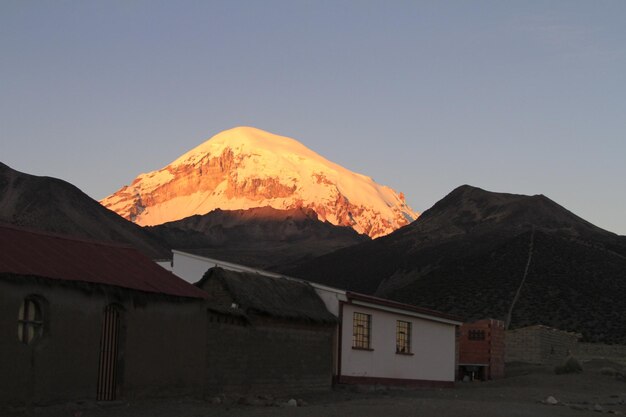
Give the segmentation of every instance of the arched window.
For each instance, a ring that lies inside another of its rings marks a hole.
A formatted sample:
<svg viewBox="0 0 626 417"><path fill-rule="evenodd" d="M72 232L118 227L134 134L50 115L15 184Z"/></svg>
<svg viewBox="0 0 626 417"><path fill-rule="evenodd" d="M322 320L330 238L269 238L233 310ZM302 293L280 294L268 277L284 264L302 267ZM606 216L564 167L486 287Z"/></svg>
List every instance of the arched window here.
<svg viewBox="0 0 626 417"><path fill-rule="evenodd" d="M21 343L30 344L42 335L43 331L43 318L41 304L36 298L32 297L25 298L20 307L18 315L18 339Z"/></svg>

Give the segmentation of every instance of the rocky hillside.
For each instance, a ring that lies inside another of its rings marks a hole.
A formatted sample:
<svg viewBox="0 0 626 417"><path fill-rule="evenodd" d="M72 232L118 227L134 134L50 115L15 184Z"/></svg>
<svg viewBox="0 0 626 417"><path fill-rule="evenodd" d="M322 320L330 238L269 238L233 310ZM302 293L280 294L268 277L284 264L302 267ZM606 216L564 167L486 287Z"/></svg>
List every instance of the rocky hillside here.
<svg viewBox="0 0 626 417"><path fill-rule="evenodd" d="M134 246L152 258L167 258L171 253L156 239L140 227L124 219L115 213L103 207L76 187L64 181L55 178L35 176L16 171L0 162L0 222L73 236L90 238L98 240L124 243Z"/></svg>
<svg viewBox="0 0 626 417"><path fill-rule="evenodd" d="M279 266L283 267L342 248L370 240L367 235L359 235L352 228L337 226L319 220L317 215L312 209L301 209L279 210L269 207L263 207L244 210L215 210L205 215L198 215L156 226L145 226L149 231L165 242L169 247L219 259L265 269L273 269Z"/></svg>
<svg viewBox="0 0 626 417"><path fill-rule="evenodd" d="M293 139L249 127L239 127L222 132L177 159L162 169L140 175L131 183L100 202L105 206L139 225L156 225L210 212L216 209L237 210L268 206L281 210L297 209L301 208L313 210L321 220L340 226L349 226L359 233L368 235L373 238L385 235L413 221L418 215L405 202L403 194L376 183L369 177L352 172L324 158Z"/></svg>
<svg viewBox="0 0 626 417"><path fill-rule="evenodd" d="M534 324L542 324L583 333L585 340L626 343L626 322L620 318L626 311L626 238L601 229L580 218L543 195L527 196L488 192L474 187L462 185L421 215L417 221L387 236L328 254L282 272L328 284L446 311L470 319L489 317L510 320L510 328Z"/></svg>

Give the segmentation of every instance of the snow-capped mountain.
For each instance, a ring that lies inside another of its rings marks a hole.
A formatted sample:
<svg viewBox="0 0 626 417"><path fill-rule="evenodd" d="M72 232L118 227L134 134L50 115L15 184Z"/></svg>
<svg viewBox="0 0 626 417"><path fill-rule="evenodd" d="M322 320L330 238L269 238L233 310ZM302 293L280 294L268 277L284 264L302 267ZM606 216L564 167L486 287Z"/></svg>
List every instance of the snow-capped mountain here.
<svg viewBox="0 0 626 417"><path fill-rule="evenodd" d="M419 215L405 203L403 194L376 183L369 177L355 173L322 157L295 140L250 127L237 127L220 133L180 157L162 169L140 175L129 185L102 200L101 204L139 225L156 225L198 214L204 214L216 209L230 210L269 206L277 209L310 208L316 212L320 220L343 226L348 226L373 238L385 235L413 221Z"/></svg>

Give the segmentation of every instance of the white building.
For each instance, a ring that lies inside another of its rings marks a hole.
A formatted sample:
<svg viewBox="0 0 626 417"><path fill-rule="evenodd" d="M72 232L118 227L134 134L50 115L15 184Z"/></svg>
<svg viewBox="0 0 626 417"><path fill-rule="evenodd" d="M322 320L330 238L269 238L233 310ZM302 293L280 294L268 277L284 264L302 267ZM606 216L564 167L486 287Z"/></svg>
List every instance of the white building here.
<svg viewBox="0 0 626 417"><path fill-rule="evenodd" d="M335 380L340 383L373 383L421 386L451 386L455 380L456 362L456 329L461 323L459 319L439 312L309 282L324 302L328 310L339 319L336 340L334 371ZM188 282L197 283L209 268L216 267L243 272L251 272L278 278L297 279L233 263L174 250L171 264L160 264Z"/></svg>

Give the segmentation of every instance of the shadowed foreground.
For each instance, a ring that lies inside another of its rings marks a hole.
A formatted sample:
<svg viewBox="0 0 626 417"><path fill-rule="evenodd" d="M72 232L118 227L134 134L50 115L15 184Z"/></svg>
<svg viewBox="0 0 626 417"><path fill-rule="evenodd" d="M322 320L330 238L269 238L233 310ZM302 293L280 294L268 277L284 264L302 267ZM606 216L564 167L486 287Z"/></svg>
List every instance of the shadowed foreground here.
<svg viewBox="0 0 626 417"><path fill-rule="evenodd" d="M130 404L119 402L104 405L100 403L68 404L27 409L1 410L1 415L9 417L31 415L46 417L66 416L73 417L184 417L219 416L244 417L297 416L310 417L317 416L374 417L419 416L426 417L455 416L462 415L467 417L534 416L575 416L609 414L626 414L626 382L612 374L613 370L623 371L620 365L602 361L584 364L585 370L582 374L554 375L550 369L526 365L509 366L508 377L499 381L460 383L454 389L412 390L389 390L382 388L341 388L329 393L302 397L307 403L301 407L243 405L233 399L218 405L191 399L137 401ZM549 405L542 402L549 396L556 398L560 404ZM287 398L276 401L286 402Z"/></svg>

